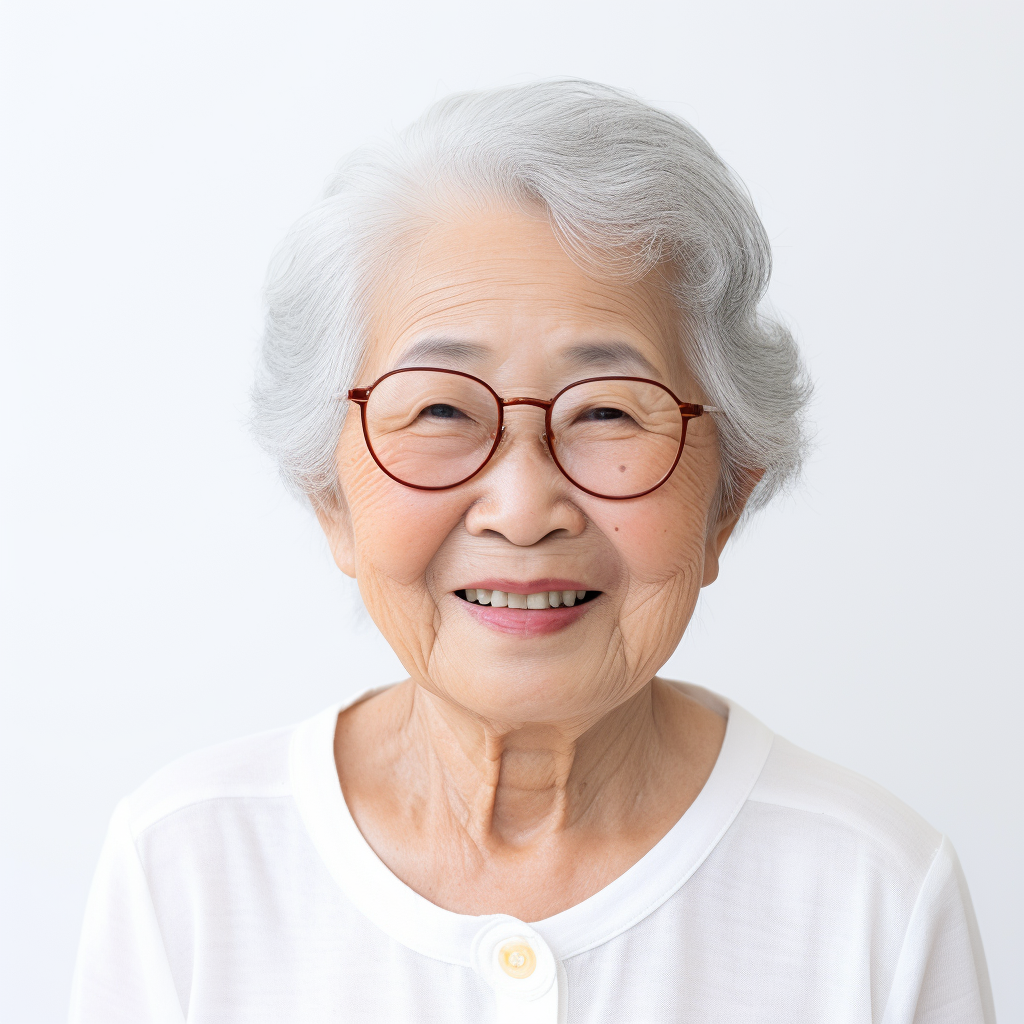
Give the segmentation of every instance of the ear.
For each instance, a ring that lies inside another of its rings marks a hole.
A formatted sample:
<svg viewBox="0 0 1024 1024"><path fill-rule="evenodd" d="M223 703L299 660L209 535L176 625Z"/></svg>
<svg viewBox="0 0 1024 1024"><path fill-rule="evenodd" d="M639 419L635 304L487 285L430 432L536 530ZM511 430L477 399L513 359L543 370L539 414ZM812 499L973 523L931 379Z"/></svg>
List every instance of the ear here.
<svg viewBox="0 0 1024 1024"><path fill-rule="evenodd" d="M723 517L708 531L705 548L704 567L702 587L710 585L718 578L719 570L720 556L733 532L754 489L764 474L764 470L748 470L743 471L742 489L732 511Z"/></svg>
<svg viewBox="0 0 1024 1024"><path fill-rule="evenodd" d="M327 540L336 564L343 573L352 578L356 578L354 532L348 507L343 498L339 500L338 504L331 507L320 507L315 509L315 513Z"/></svg>

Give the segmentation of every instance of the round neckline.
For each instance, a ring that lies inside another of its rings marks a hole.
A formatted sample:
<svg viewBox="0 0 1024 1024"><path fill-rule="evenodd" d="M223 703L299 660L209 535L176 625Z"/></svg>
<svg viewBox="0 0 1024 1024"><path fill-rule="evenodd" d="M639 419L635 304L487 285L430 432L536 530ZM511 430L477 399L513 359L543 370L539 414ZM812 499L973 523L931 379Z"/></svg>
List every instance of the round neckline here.
<svg viewBox="0 0 1024 1024"><path fill-rule="evenodd" d="M773 741L773 733L740 706L694 684L674 683L685 695L728 717L722 746L710 776L693 803L659 842L622 874L586 900L538 922L526 922L544 938L559 961L589 950L609 941L651 914L678 890L709 855L735 819L762 771ZM334 758L334 743L339 712L388 688L377 686L331 707L296 727L290 740L289 769L292 793L309 836L333 878L348 900L381 930L413 951L446 962L471 968L473 941L481 930L500 921L515 921L508 915L464 915L438 907L406 885L377 856L358 829L342 793Z"/></svg>

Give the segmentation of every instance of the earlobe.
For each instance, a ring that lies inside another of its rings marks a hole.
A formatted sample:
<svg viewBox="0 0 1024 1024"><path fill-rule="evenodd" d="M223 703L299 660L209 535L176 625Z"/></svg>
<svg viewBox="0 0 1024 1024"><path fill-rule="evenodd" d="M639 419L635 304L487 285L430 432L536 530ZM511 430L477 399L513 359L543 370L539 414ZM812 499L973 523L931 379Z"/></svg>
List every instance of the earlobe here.
<svg viewBox="0 0 1024 1024"><path fill-rule="evenodd" d="M347 505L342 502L336 507L332 508L321 507L314 510L326 538L336 564L343 573L352 578L356 578L354 534Z"/></svg>
<svg viewBox="0 0 1024 1024"><path fill-rule="evenodd" d="M715 529L709 532L705 550L703 577L701 587L708 586L718 578L719 570L720 556L739 519L739 514L734 514L719 522Z"/></svg>
<svg viewBox="0 0 1024 1024"><path fill-rule="evenodd" d="M720 556L740 519L747 502L756 486L764 475L764 470L744 470L743 475L743 492L734 512L719 521L713 529L709 531L705 548L704 569L701 587L708 586L718 578Z"/></svg>

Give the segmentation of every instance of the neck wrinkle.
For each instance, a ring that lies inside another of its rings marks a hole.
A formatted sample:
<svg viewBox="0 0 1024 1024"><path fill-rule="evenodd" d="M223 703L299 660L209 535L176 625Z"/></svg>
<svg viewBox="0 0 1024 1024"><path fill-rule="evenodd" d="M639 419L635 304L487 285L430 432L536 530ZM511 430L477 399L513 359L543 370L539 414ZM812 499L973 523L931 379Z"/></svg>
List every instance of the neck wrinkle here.
<svg viewBox="0 0 1024 1024"><path fill-rule="evenodd" d="M551 726L499 727L475 718L431 693L414 700L408 720L425 753L425 778L429 780L428 801L484 855L498 848L536 845L559 832L583 823L610 806L633 810L640 803L656 753L658 733L650 685L583 732Z"/></svg>

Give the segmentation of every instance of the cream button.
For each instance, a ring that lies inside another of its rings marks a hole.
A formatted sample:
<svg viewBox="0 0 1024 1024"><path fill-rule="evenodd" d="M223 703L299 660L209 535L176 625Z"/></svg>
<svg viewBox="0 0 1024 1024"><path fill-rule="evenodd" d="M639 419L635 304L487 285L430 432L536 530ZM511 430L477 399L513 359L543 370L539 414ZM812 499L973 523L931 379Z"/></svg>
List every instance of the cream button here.
<svg viewBox="0 0 1024 1024"><path fill-rule="evenodd" d="M536 955L528 943L521 940L505 943L498 951L498 963L502 970L511 977L517 979L524 979L533 974L537 963Z"/></svg>
<svg viewBox="0 0 1024 1024"><path fill-rule="evenodd" d="M475 969L491 986L498 1001L499 1020L521 1019L513 1008L531 1004L533 1008L528 1015L530 1021L546 1021L553 1012L552 1024L557 1017L558 995L558 966L550 948L542 936L528 925L514 918L499 916L489 920L475 937L472 956Z"/></svg>

